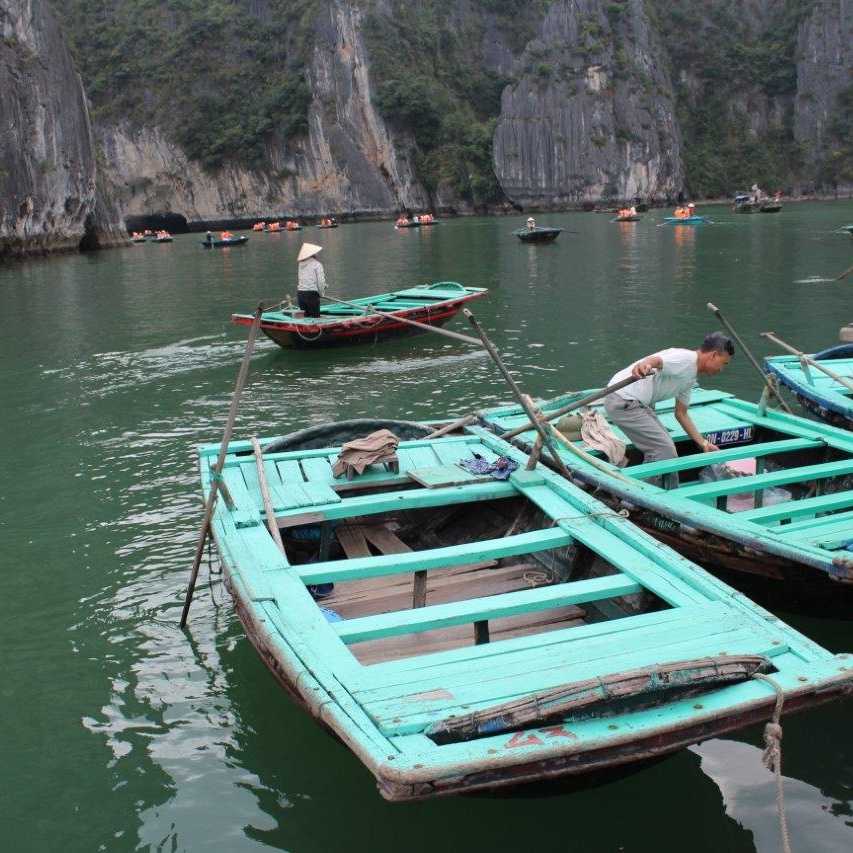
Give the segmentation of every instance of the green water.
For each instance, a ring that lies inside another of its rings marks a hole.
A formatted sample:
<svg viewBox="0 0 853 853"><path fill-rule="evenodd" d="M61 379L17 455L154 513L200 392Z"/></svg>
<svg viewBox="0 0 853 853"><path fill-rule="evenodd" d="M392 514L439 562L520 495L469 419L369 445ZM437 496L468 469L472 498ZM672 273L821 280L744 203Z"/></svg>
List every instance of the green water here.
<svg viewBox="0 0 853 853"><path fill-rule="evenodd" d="M774 851L781 848L772 776L761 767L761 729L710 742L596 787L553 784L497 796L467 796L394 806L381 800L369 775L349 752L296 711L255 657L206 561L185 633L177 628L201 517L193 447L221 437L247 332L228 323L229 315L293 293L296 251L303 239L320 243L331 294L342 299L445 279L490 288L489 296L470 305L525 392L543 396L602 384L627 361L667 345L693 346L718 323L705 304L717 304L758 357L778 352L758 334L768 329L807 352L837 343L838 328L853 318L850 287L832 280L853 263L853 240L832 230L853 221L853 202L788 205L780 215L736 216L723 207L703 209L715 223L697 228L662 226L660 210L636 224L614 225L605 214L540 215L538 224L568 228L553 245L527 246L508 234L524 219L449 220L434 228L396 232L388 222L252 236L246 247L204 252L195 234L93 255L56 258L0 268L0 409L6 448L0 476L2 716L0 743L0 824L8 850L412 850ZM235 433L273 436L313 423L364 415L421 419L460 415L511 398L489 358L445 337L430 336L351 350L292 353L258 342ZM785 802L795 852L853 849L853 705L849 700L786 720L783 758ZM813 616L790 620L824 646L853 652L850 625ZM758 381L741 354L714 384L756 400ZM448 328L470 333L461 317Z"/></svg>

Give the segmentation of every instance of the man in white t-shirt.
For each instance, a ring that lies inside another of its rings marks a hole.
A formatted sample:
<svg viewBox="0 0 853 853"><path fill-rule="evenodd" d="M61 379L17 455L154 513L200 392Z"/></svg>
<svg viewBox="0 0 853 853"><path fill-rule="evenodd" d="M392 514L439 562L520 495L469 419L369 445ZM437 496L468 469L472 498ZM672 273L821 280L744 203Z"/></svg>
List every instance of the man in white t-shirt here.
<svg viewBox="0 0 853 853"><path fill-rule="evenodd" d="M696 427L688 412L692 388L700 374L711 376L718 374L729 361L734 352L732 341L720 331L706 336L698 350L671 348L660 351L639 360L614 375L608 384L614 384L633 375L638 381L608 395L604 400L605 408L612 423L616 424L644 455L644 463L677 457L677 452L673 441L653 410L656 402L675 397L675 418L702 452L717 450L717 446L706 440Z"/></svg>

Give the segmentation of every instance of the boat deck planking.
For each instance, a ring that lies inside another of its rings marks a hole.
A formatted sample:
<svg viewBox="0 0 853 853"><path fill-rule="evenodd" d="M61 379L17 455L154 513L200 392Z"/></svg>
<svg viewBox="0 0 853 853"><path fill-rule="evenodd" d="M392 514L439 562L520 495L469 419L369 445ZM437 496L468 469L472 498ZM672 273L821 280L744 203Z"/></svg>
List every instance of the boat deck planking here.
<svg viewBox="0 0 853 853"><path fill-rule="evenodd" d="M775 676L794 708L824 682L827 697L838 689L838 663L824 651L802 643L791 653L792 630L748 604L717 581L637 530L619 515L547 471L516 470L507 482L470 474L454 463L475 453L490 462L505 454L523 464L525 456L501 441L473 433L466 436L404 442L399 446L397 472L376 465L354 481L336 481L330 472L338 449L268 453L262 458L276 520L285 541L286 561L269 534L250 442L233 442L221 476L235 506L217 510L213 527L241 619L262 658L290 693L336 732L375 774L384 797L408 799L541 777L545 762L557 762L547 775L656 754L694 741L701 731L717 734L769 713L776 699L772 689L758 681L702 687L702 704L673 694L658 708L632 707L614 717L597 709L576 713L552 726L482 734L468 742L439 742L426 733L432 724L598 676L617 675L667 662L755 654L786 665ZM200 450L203 482L209 489L217 447ZM332 581L333 593L314 606L306 586ZM806 683L798 681L797 660L807 664ZM317 558L318 540L333 549ZM441 541L425 522L428 517L442 533ZM586 750L573 760L578 743Z"/></svg>

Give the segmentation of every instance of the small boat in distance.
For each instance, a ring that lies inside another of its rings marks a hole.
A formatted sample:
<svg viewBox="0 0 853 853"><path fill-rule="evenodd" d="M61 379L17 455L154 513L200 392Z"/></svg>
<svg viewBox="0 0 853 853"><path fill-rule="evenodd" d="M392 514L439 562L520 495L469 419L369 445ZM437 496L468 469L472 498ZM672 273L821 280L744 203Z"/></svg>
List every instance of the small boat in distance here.
<svg viewBox="0 0 853 853"><path fill-rule="evenodd" d="M773 213L778 212L782 209L781 192L769 194L760 188L757 184L753 184L750 193L737 193L734 198L732 206L733 212L742 214L761 213Z"/></svg>
<svg viewBox="0 0 853 853"><path fill-rule="evenodd" d="M226 248L236 246L245 245L249 240L248 236L243 235L239 236L235 236L229 231L224 231L216 238L211 232L207 232L206 239L200 242L204 248Z"/></svg>
<svg viewBox="0 0 853 853"><path fill-rule="evenodd" d="M624 208L619 210L616 216L612 221L615 222L635 222L640 220L641 216L634 206L629 208Z"/></svg>
<svg viewBox="0 0 853 853"><path fill-rule="evenodd" d="M344 302L339 300L320 306L321 317L308 317L302 311L291 308L267 311L262 314L260 329L268 337L283 348L308 349L370 343L421 334L430 331L411 323L440 327L457 314L466 302L487 295L487 289L466 287L456 282L444 281L379 295L358 298ZM236 324L251 326L254 318L247 314L234 314L231 319Z"/></svg>
<svg viewBox="0 0 853 853"><path fill-rule="evenodd" d="M545 243L554 242L558 236L564 229L560 228L546 227L541 227L537 226L533 217L528 217L525 228L511 232L523 242L530 243Z"/></svg>
<svg viewBox="0 0 853 853"><path fill-rule="evenodd" d="M151 240L151 242L156 243L168 243L173 241L172 235L168 231L162 230L157 230Z"/></svg>
<svg viewBox="0 0 853 853"><path fill-rule="evenodd" d="M440 224L440 221L431 214L420 214L409 218L402 216L397 219L395 223L395 228L400 229L430 226Z"/></svg>
<svg viewBox="0 0 853 853"><path fill-rule="evenodd" d="M198 449L202 489L207 499L218 482L230 497L212 504L210 526L238 618L261 661L299 707L343 743L368 770L386 800L406 801L554 779L654 758L773 717L775 708L788 713L822 704L853 692L853 671L845 654L833 655L648 536L590 496L547 469L525 470L525 455L489 433L402 440L387 430L358 437L360 453L371 440L376 452L352 477L341 469L347 446L278 450L275 442L231 441L218 471L219 444Z"/></svg>
<svg viewBox="0 0 853 853"><path fill-rule="evenodd" d="M695 206L692 202L687 205L676 208L673 215L665 217L663 224L688 225L699 225L708 221L706 217L695 214Z"/></svg>
<svg viewBox="0 0 853 853"><path fill-rule="evenodd" d="M682 217L672 216L664 217L664 223L676 225L700 225L708 222L707 217L699 215L694 214Z"/></svg>

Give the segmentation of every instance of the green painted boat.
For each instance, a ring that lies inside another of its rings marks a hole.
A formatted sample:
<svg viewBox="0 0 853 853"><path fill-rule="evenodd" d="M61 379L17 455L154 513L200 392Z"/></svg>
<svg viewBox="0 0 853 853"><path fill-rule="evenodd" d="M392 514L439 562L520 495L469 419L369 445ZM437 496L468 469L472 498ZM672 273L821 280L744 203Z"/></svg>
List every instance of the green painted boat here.
<svg viewBox="0 0 853 853"><path fill-rule="evenodd" d="M780 384L792 393L808 415L817 419L853 431L853 344L847 343L832 347L803 358L795 355L787 355L765 358L766 369L777 378Z"/></svg>
<svg viewBox="0 0 853 853"><path fill-rule="evenodd" d="M220 472L214 472L219 445L200 447L199 460L205 497L216 482L224 496L215 504L211 526L236 611L260 658L295 701L346 745L374 776L381 794L389 800L409 800L536 781L644 760L772 717L779 690L787 713L853 692L853 671L846 656L827 652L639 530L625 518L542 466L528 472L522 452L481 429L478 434L401 441L394 454L350 479L335 479L332 468L341 448L261 450L261 442L231 441ZM458 463L475 460L486 471L472 472ZM283 446L270 438L267 449Z"/></svg>
<svg viewBox="0 0 853 853"><path fill-rule="evenodd" d="M741 400L730 394L695 387L691 399L690 414L697 427L720 450L700 453L675 419L673 400L658 403L656 411L680 451L677 459L644 464L640 453L627 441L628 467L619 469L580 441L569 442L589 454L581 457L560 442L556 449L577 483L592 490L612 508L627 508L633 521L686 556L703 564L781 582L790 602L805 594L830 601L846 615L853 615L853 463L853 433ZM520 406L493 409L481 414L482 423L502 436L528 422ZM580 392L539 404L544 417L593 392ZM529 450L536 434L530 429L511 438L517 446ZM619 439L627 438L615 425L612 430ZM597 404L594 408L606 419L604 407Z"/></svg>
<svg viewBox="0 0 853 853"><path fill-rule="evenodd" d="M292 307L266 311L262 315L260 330L281 347L288 349L311 349L368 344L422 334L445 324L456 315L467 302L487 295L487 288L467 287L454 281L443 281L345 301L330 298L331 304L321 304L319 317L311 317ZM231 321L240 325L251 326L254 318L249 314L232 314Z"/></svg>

